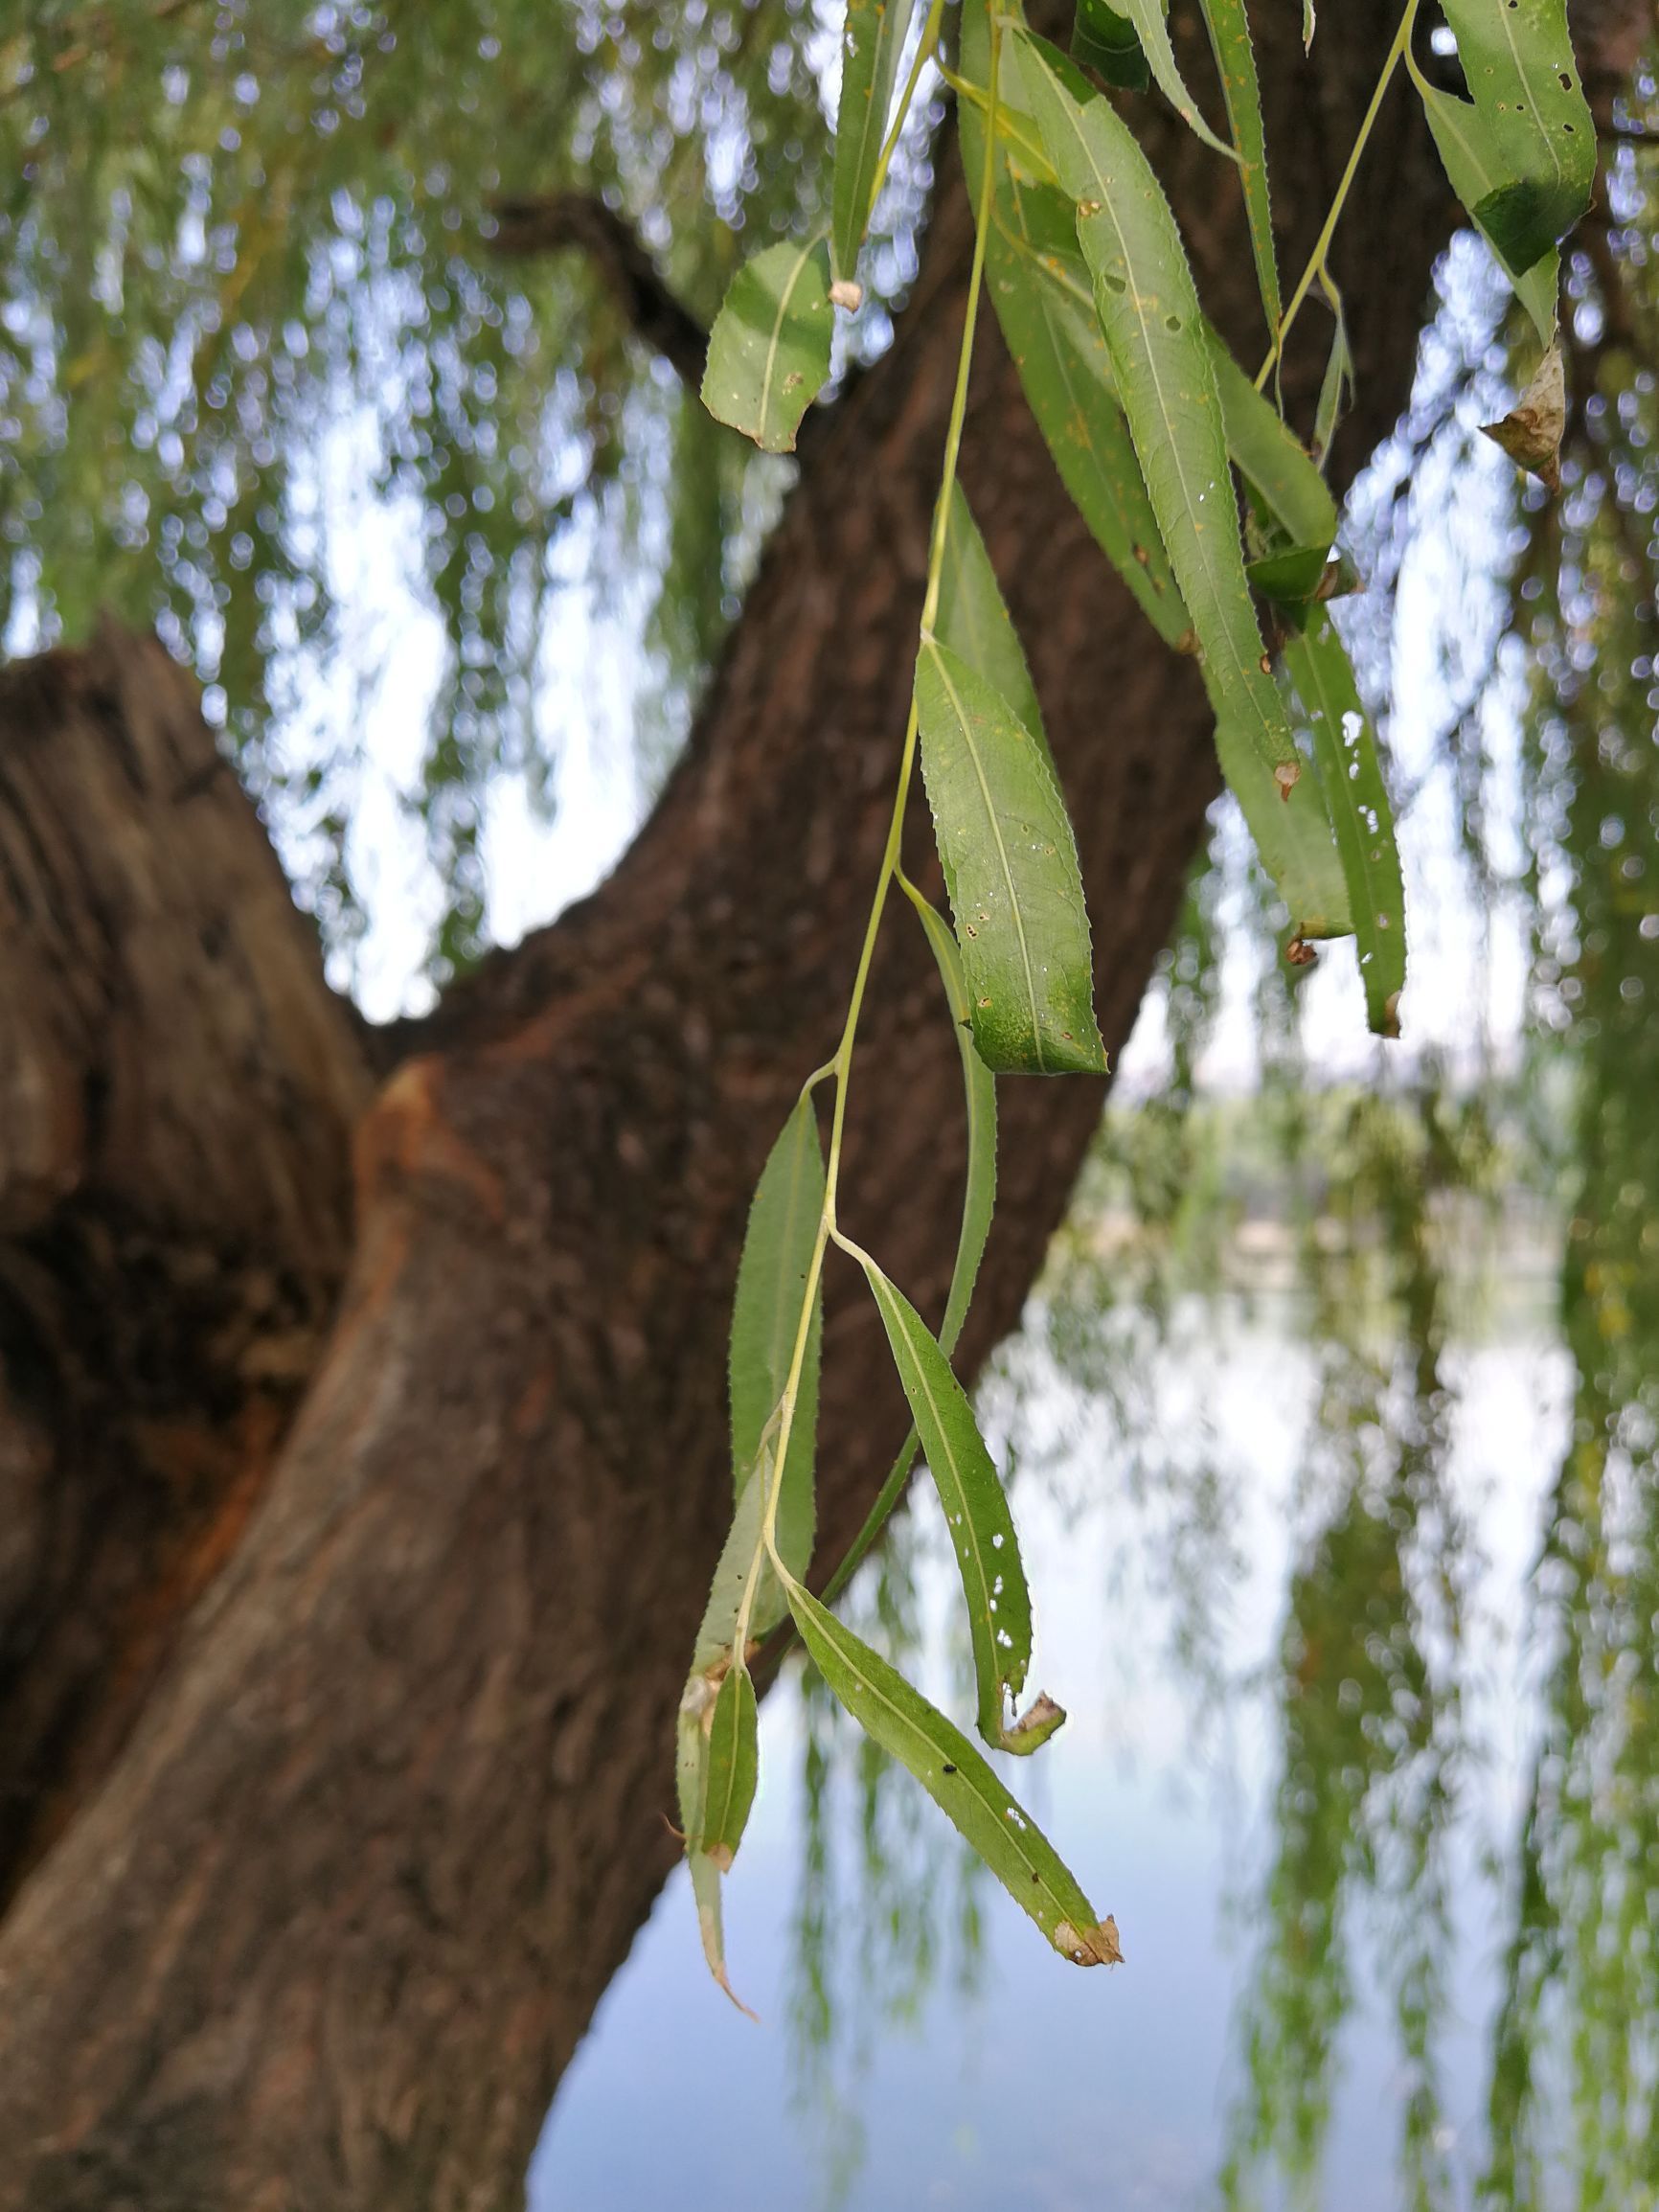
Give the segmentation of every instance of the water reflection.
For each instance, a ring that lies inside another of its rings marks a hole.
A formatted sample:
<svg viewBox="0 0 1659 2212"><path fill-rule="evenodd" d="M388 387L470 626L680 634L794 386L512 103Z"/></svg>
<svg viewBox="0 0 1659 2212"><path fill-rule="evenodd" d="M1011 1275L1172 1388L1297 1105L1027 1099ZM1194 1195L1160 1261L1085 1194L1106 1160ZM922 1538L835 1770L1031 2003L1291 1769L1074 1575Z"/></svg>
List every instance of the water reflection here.
<svg viewBox="0 0 1659 2212"><path fill-rule="evenodd" d="M787 1680L766 1712L769 1774L747 1884L734 1884L733 1970L769 2024L759 2036L707 2004L680 1898L669 1895L568 2079L535 2171L538 2212L643 2201L673 2180L687 2202L1088 2206L1101 2201L1100 2140L1111 2141L1112 2202L1158 2205L1652 2206L1659 2079L1659 1791L1655 1779L1654 1296L1601 1186L1630 1174L1626 1153L1596 1146L1575 1183L1534 1140L1535 1085L1468 1095L1431 1075L1397 1097L1372 1091L1115 1110L1030 1323L982 1394L988 1422L1022 1466L1016 1492L1038 1603L1039 1672L1076 1718L1025 1781L1122 1924L1129 1965L1115 1977L1059 1976L971 1877L955 1837L803 1679ZM960 1705L968 1677L943 1531L924 1497L853 1594L862 1630L911 1658L931 1693ZM616 2118L655 2087L656 2045L699 2051L741 2110L730 2129L700 2103L653 2167ZM1079 2123L1057 2134L1027 2120L1033 2087ZM1553 1108L1590 1114L1588 1083Z"/></svg>

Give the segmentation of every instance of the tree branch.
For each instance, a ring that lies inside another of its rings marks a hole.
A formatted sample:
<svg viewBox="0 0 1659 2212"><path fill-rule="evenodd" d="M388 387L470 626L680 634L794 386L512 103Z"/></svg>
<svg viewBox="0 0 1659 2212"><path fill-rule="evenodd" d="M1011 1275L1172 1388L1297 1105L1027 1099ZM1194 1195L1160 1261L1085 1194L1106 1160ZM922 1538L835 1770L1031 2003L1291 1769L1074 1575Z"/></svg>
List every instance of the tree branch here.
<svg viewBox="0 0 1659 2212"><path fill-rule="evenodd" d="M591 195L570 193L532 199L507 197L491 202L493 233L486 239L491 251L502 258L522 258L573 248L583 253L601 276L628 327L643 343L668 362L693 394L701 384L709 334L670 289L632 229L620 216Z"/></svg>

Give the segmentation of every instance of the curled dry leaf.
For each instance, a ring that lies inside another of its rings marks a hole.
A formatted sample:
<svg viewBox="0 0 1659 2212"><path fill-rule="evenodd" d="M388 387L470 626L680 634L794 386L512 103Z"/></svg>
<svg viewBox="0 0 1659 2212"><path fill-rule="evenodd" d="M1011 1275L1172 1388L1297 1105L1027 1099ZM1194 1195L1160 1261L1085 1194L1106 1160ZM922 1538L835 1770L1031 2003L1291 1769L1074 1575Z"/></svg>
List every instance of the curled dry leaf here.
<svg viewBox="0 0 1659 2212"><path fill-rule="evenodd" d="M1002 1732L1002 1748L1018 1753L1034 1751L1055 1735L1067 1719L1066 1710L1043 1691L1012 1726Z"/></svg>
<svg viewBox="0 0 1659 2212"><path fill-rule="evenodd" d="M1062 1921L1055 1929L1053 1939L1056 1948L1077 1964L1086 1967L1102 1964L1113 1965L1124 1963L1115 1917L1108 1915L1097 1927L1080 1931L1068 1923Z"/></svg>
<svg viewBox="0 0 1659 2212"><path fill-rule="evenodd" d="M1565 426L1564 365L1558 339L1551 341L1534 376L1515 406L1500 422L1481 426L1483 433L1500 446L1518 466L1537 476L1553 493L1560 489L1559 451Z"/></svg>

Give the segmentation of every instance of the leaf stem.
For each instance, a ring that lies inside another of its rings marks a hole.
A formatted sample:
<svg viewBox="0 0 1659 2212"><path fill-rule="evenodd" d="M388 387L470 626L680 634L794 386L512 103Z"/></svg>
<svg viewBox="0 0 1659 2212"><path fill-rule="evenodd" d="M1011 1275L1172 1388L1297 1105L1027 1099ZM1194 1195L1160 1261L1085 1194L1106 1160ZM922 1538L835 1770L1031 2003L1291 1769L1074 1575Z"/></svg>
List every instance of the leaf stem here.
<svg viewBox="0 0 1659 2212"><path fill-rule="evenodd" d="M1256 377L1256 388L1261 391L1281 357L1289 330L1316 279L1327 275L1326 259L1365 149L1396 71L1403 58L1410 69L1409 48L1420 0L1406 0L1403 11L1323 226L1306 266L1282 317L1269 351Z"/></svg>
<svg viewBox="0 0 1659 2212"><path fill-rule="evenodd" d="M735 1628L734 1650L739 1656L747 1650L748 1630L762 1567L769 1558L779 1575L793 1580L777 1551L776 1531L780 1497L825 1253L830 1238L845 1243L836 1225L836 1197L856 1035L877 938L890 889L898 876L903 827L918 752L919 712L913 685L889 825L840 1040L829 1067L835 1073L835 1093L822 1213L806 1279L789 1371L778 1409L778 1429L759 1546L752 1561ZM996 109L1002 30L994 11L990 16L988 123L975 242L930 548L920 624L921 637L930 637L938 615L950 509L960 454L993 201ZM937 36L937 4L923 36ZM898 1490L890 1475L882 1496ZM859 1538L867 1545L875 1530Z"/></svg>
<svg viewBox="0 0 1659 2212"><path fill-rule="evenodd" d="M901 93L895 118L879 154L869 201L872 212L876 205L902 133L924 66L937 51L943 21L944 0L933 0L928 16Z"/></svg>

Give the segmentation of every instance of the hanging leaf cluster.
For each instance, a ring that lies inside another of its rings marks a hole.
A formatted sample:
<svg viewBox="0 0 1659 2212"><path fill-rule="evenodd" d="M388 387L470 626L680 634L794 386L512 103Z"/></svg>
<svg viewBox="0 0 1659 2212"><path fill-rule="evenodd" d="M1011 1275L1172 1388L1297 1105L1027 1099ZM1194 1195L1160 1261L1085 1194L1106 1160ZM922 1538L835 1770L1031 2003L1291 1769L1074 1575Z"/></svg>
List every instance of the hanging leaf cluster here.
<svg viewBox="0 0 1659 2212"><path fill-rule="evenodd" d="M967 1611L979 1742L991 1752L1034 1753L1066 1718L1045 1694L1019 1714L1033 1655L1033 1608L1006 1490L951 1363L995 1199L995 1076L1105 1072L1093 1004L1089 928L1076 845L1027 662L955 470L980 293L988 290L1034 418L1080 515L1165 646L1195 655L1213 706L1218 761L1286 914L1288 960L1307 961L1311 939L1354 938L1371 1028L1396 1037L1407 952L1402 878L1380 748L1329 603L1357 586L1321 467L1352 376L1340 299L1325 258L1384 93L1401 69L1415 81L1451 181L1536 323L1545 361L1499 443L1548 479L1559 432L1558 242L1589 203L1596 142L1567 40L1563 0L1443 0L1470 97L1430 86L1412 55L1420 0L1410 0L1312 260L1285 300L1276 262L1257 69L1243 0L1202 0L1231 138L1216 135L1183 79L1160 0L1079 0L1070 54L1033 34L1016 0L964 0L953 65L939 56L945 10L854 0L848 9L828 233L761 253L734 280L712 337L703 396L712 412L768 450L787 450L830 371L835 308L857 307L860 246L908 105L930 59L951 85L978 224L974 266L893 817L847 1026L834 1059L808 1081L765 1166L747 1227L731 1337L735 1510L680 1707L680 1811L708 1959L726 1987L719 1885L738 1850L759 1775L755 1659L775 1630L798 1633L831 1691L874 1741L916 1777L1059 1953L1080 1965L1118 1962L1118 1937L974 1744L810 1593L812 1458L824 1266L833 1247L858 1267L874 1298L914 1424L852 1556L873 1539L920 1448L946 1518ZM896 885L921 917L962 1051L971 1149L956 1265L940 1334L836 1221L836 1192L849 1074L871 947ZM1240 191L1268 338L1267 357L1252 378L1207 320L1178 223L1134 130L1102 86L1161 96L1221 158L1216 188ZM1287 330L1315 285L1334 314L1336 340L1307 444L1268 391ZM949 924L899 872L898 830L916 766L923 777L952 916ZM828 1162L817 1102L830 1096Z"/></svg>

